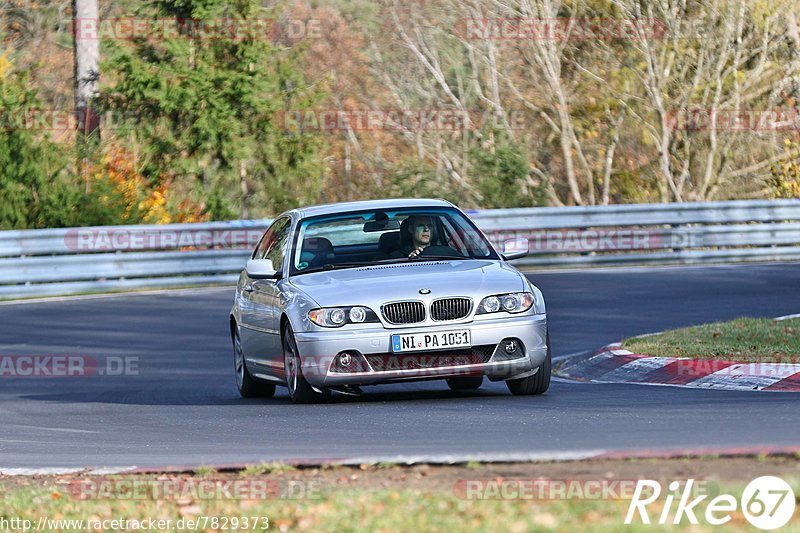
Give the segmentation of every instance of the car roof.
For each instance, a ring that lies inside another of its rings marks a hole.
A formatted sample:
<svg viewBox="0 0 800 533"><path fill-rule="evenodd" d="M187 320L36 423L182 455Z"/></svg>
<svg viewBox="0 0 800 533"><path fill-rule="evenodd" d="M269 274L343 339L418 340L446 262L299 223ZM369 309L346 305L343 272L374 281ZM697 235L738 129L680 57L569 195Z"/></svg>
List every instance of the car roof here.
<svg viewBox="0 0 800 533"><path fill-rule="evenodd" d="M389 210L401 208L436 207L455 207L452 203L442 199L383 199L381 200L372 200L334 203L314 206L304 207L296 209L301 218L313 216L343 213L352 211L373 210Z"/></svg>

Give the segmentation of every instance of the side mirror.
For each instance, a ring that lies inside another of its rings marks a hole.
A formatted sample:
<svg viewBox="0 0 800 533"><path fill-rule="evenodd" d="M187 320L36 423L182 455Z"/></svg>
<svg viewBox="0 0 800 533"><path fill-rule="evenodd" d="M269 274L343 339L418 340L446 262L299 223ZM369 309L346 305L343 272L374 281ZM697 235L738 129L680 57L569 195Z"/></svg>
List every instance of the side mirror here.
<svg viewBox="0 0 800 533"><path fill-rule="evenodd" d="M526 257L529 253L529 242L527 238L516 238L504 241L502 255L504 259L509 261Z"/></svg>
<svg viewBox="0 0 800 533"><path fill-rule="evenodd" d="M276 279L278 273L275 269L270 259L250 259L246 265L246 271L249 277L256 279Z"/></svg>

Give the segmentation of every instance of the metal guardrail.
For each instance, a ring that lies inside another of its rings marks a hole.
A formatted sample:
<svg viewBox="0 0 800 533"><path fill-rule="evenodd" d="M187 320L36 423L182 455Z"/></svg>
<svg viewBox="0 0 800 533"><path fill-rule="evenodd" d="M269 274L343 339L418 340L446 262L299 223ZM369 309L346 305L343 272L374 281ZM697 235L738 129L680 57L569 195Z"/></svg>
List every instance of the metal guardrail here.
<svg viewBox="0 0 800 533"><path fill-rule="evenodd" d="M514 263L523 268L652 264L691 264L724 262L800 260L800 200L760 200L674 204L645 204L552 208L533 208L471 211L467 213L496 245L510 238L526 238L530 245L530 255ZM151 288L234 283L248 256L271 220L252 220L193 224L149 225L5 231L0 232L0 299Z"/></svg>

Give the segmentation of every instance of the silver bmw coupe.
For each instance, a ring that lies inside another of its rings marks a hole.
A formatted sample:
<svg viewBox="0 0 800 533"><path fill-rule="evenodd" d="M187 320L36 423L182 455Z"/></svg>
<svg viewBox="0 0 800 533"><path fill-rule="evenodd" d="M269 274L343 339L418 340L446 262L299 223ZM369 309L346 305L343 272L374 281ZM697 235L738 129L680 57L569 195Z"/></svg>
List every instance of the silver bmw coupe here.
<svg viewBox="0 0 800 533"><path fill-rule="evenodd" d="M527 240L506 241L500 254L461 209L444 200L400 199L332 204L291 210L276 218L260 240L240 276L229 320L237 387L242 397L273 396L276 385L286 386L295 403L318 402L335 392L358 395L364 385L444 378L453 390L478 389L485 377L493 381L504 380L514 395L542 394L550 387L551 353L543 295L508 261L528 254Z"/></svg>

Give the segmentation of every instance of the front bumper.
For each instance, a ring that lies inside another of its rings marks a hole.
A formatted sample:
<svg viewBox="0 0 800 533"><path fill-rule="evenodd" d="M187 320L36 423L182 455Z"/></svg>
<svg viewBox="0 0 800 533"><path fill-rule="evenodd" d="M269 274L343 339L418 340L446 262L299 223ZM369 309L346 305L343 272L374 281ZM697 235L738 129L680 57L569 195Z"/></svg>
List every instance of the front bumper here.
<svg viewBox="0 0 800 533"><path fill-rule="evenodd" d="M484 375L493 380L500 380L529 375L544 362L547 353L546 336L547 331L546 314L487 319L461 324L410 327L406 329L386 329L382 327L295 333L304 378L313 386L322 387L377 384L386 382ZM476 362L470 360L463 364L457 359L451 365L422 368L407 368L401 360L415 357L435 356L438 352L391 354L390 335L446 331L456 329L470 329L472 346L484 346L497 345L505 339L512 338L521 340L525 352L513 360L504 359L495 352L487 361ZM370 365L368 371L350 372L332 371L331 367L336 356L343 351L356 352L370 359L370 355L381 355L386 360L399 362L378 367Z"/></svg>

